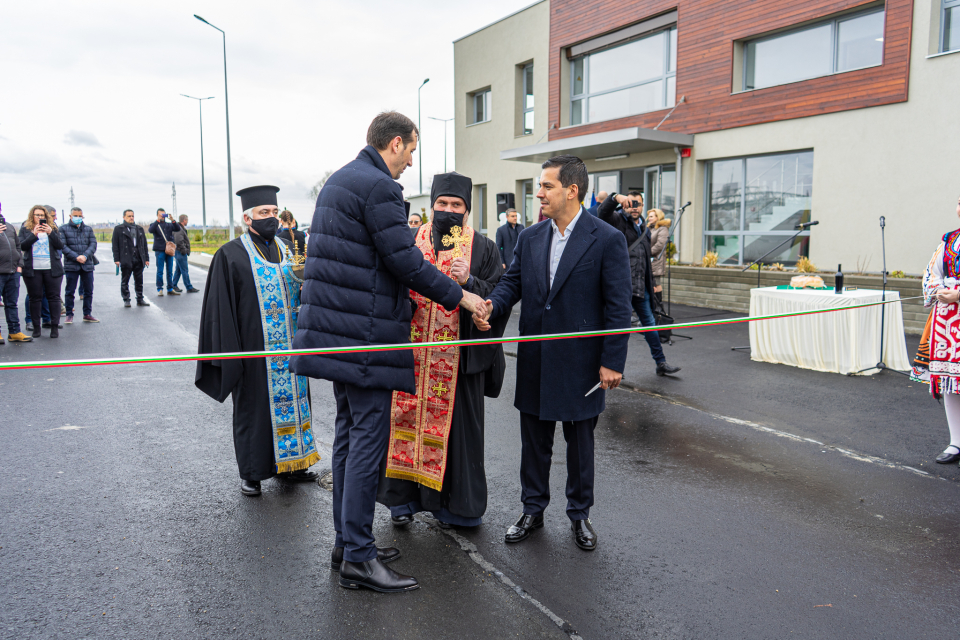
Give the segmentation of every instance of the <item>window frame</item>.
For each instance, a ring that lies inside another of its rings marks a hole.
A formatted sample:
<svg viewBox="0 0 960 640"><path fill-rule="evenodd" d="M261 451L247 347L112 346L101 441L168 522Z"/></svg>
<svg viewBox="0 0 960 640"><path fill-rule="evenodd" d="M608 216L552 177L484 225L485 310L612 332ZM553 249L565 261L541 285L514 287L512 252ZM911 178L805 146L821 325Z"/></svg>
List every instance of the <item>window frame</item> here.
<svg viewBox="0 0 960 640"><path fill-rule="evenodd" d="M477 201L478 207L476 207L479 213L478 219L479 233L486 235L488 230L487 225L487 184L477 185Z"/></svg>
<svg viewBox="0 0 960 640"><path fill-rule="evenodd" d="M881 58L878 64L865 66L842 70L838 70L839 56L839 27L841 23L879 13L884 13L882 37L885 41L886 29L886 4L876 6L860 11L847 13L794 28L787 29L770 35L753 38L742 41L743 52L741 73L742 77L740 91L745 92L762 90L834 75L883 66L885 53L885 47L881 47ZM810 30L820 28L829 24L831 28L831 69L830 73L758 87L748 87L749 45L769 41ZM960 0L943 0L943 2L956 2L960 5Z"/></svg>
<svg viewBox="0 0 960 640"><path fill-rule="evenodd" d="M677 69L676 52L672 51L672 44L676 39L670 34L677 31L677 24L674 23L619 43L569 59L569 126L576 126L618 119L672 108L676 103L676 81ZM590 59L593 55L626 46L638 41L655 37L664 35L664 68L661 74L641 81L623 85L593 93L589 92ZM652 110L626 114L607 120L589 121L589 99L654 83L659 81L663 83L662 96L662 105ZM579 94L574 93L577 62L583 60L583 93ZM573 123L574 111L574 104L581 101L581 122ZM669 89L669 78L674 78L674 89L673 104L668 103Z"/></svg>
<svg viewBox="0 0 960 640"><path fill-rule="evenodd" d="M535 124L534 105L527 107L526 100L527 95L534 96L533 87L528 86L528 70L530 71L531 83L534 70L534 62L523 65L521 72L522 74L522 94L521 98L522 102L521 107L521 135L533 135ZM528 112L533 120L533 126L528 130L526 126L526 118Z"/></svg>
<svg viewBox="0 0 960 640"><path fill-rule="evenodd" d="M486 88L469 93L469 106L470 122L465 126L472 126L481 124L492 121L492 87ZM476 100L481 97L484 102L484 120L473 120L476 116Z"/></svg>
<svg viewBox="0 0 960 640"><path fill-rule="evenodd" d="M960 0L941 0L940 15L939 40L938 45L938 53L947 53L960 51L960 49L946 49L946 18L948 10L956 8L960 8ZM960 23L954 27L960 31Z"/></svg>
<svg viewBox="0 0 960 640"><path fill-rule="evenodd" d="M745 266L744 253L746 246L745 237L781 236L785 239L795 233L796 229L778 231L772 230L752 231L746 230L746 209L748 199L746 193L747 161L754 158L772 157L806 153L813 155L815 149L809 148L721 158L713 158L705 161L703 192L703 222L702 253L706 254L709 238L715 236L736 237L738 241L738 266ZM741 180L742 180L739 209L739 229L709 230L710 217L711 191L710 193L714 162L741 161ZM807 257L809 255L809 247L810 227L797 236L798 243L802 246L806 238ZM810 217L813 217L812 198L812 181L811 183L811 200ZM786 248L793 248L793 244Z"/></svg>

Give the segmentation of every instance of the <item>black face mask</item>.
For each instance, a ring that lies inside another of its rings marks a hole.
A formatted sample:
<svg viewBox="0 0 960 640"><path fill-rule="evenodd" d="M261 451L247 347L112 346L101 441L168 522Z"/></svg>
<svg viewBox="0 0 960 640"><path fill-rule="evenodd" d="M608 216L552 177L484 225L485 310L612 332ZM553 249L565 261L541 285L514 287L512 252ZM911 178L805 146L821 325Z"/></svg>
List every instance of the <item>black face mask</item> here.
<svg viewBox="0 0 960 640"><path fill-rule="evenodd" d="M463 227L465 214L442 211L433 211L433 224L435 232L440 236L447 235L454 226L458 226Z"/></svg>
<svg viewBox="0 0 960 640"><path fill-rule="evenodd" d="M267 242L271 242L275 237L278 230L278 225L277 218L272 218L256 219L252 219L251 228Z"/></svg>

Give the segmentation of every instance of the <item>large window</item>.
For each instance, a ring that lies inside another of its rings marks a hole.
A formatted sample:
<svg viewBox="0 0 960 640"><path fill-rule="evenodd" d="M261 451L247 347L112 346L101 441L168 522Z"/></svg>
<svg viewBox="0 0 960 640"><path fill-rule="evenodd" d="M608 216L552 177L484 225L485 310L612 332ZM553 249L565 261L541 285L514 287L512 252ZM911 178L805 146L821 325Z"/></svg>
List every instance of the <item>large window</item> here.
<svg viewBox="0 0 960 640"><path fill-rule="evenodd" d="M676 60L677 32L675 26L618 46L573 59L570 63L571 91L570 125L614 119L674 106L676 87Z"/></svg>
<svg viewBox="0 0 960 640"><path fill-rule="evenodd" d="M468 108L470 112L468 120L470 124L476 124L489 121L491 119L492 105L491 89L486 89L470 94L469 93Z"/></svg>
<svg viewBox="0 0 960 640"><path fill-rule="evenodd" d="M942 4L940 52L944 52L960 50L960 0L943 0Z"/></svg>
<svg viewBox="0 0 960 640"><path fill-rule="evenodd" d="M797 224L811 220L813 151L780 154L712 161L707 163L704 251L717 251L720 263L735 265L749 264L777 246L795 232ZM808 255L809 231L805 231L796 241L764 259L766 264L778 262L791 267L800 257Z"/></svg>
<svg viewBox="0 0 960 640"><path fill-rule="evenodd" d="M522 71L523 77L522 128L524 135L532 134L534 127L534 100L533 77L533 63L524 66Z"/></svg>
<svg viewBox="0 0 960 640"><path fill-rule="evenodd" d="M744 57L743 90L751 90L880 65L883 59L884 11L880 9L841 17L829 21L745 43Z"/></svg>

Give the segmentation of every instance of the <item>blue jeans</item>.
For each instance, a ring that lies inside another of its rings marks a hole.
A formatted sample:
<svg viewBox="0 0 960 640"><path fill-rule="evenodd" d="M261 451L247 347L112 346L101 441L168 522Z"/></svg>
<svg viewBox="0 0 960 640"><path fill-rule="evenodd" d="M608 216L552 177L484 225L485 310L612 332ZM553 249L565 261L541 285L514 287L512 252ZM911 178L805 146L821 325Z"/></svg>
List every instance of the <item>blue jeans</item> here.
<svg viewBox="0 0 960 640"><path fill-rule="evenodd" d="M176 270L173 279L173 285L175 288L178 284L182 274L184 285L188 290L193 288L189 278L188 265L188 256L182 254L178 251L174 257L176 264Z"/></svg>
<svg viewBox="0 0 960 640"><path fill-rule="evenodd" d="M650 304L650 297L650 293L642 299L638 297L632 297L632 305L640 320L642 326L647 327L656 326L656 321L652 312ZM657 364L666 362L665 356L662 350L660 338L658 331L649 331L642 334L646 340L650 349L651 355Z"/></svg>
<svg viewBox="0 0 960 640"><path fill-rule="evenodd" d="M92 315L92 301L94 288L93 283L94 275L93 271L68 271L64 274L66 283L64 301L66 309L66 315L70 316L74 315L74 307L75 297L74 293L79 281L81 295L84 295L83 304L83 315L86 316Z"/></svg>
<svg viewBox="0 0 960 640"><path fill-rule="evenodd" d="M20 274L16 272L9 274L0 274L0 294L5 302L4 308L9 335L20 332L20 326L18 309Z"/></svg>
<svg viewBox="0 0 960 640"><path fill-rule="evenodd" d="M160 291L163 289L163 277L165 264L167 269L166 279L167 291L172 290L173 286L172 282L174 262L173 256L168 256L162 251L155 251L157 270L156 282L157 290Z"/></svg>
<svg viewBox="0 0 960 640"><path fill-rule="evenodd" d="M50 322L50 315L49 304L45 296L42 300L42 316L41 321L48 323ZM33 324L31 316L30 305L30 297L28 294L25 299L25 324Z"/></svg>

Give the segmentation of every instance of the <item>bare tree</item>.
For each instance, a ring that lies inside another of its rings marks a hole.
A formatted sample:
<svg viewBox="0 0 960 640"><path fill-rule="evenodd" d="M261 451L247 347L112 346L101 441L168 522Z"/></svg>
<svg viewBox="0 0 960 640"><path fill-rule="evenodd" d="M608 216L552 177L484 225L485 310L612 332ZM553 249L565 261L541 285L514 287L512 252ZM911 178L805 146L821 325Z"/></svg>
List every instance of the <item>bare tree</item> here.
<svg viewBox="0 0 960 640"><path fill-rule="evenodd" d="M310 199L316 201L322 188L327 180L334 172L333 170L327 170L320 179L321 180L317 181L307 194Z"/></svg>

